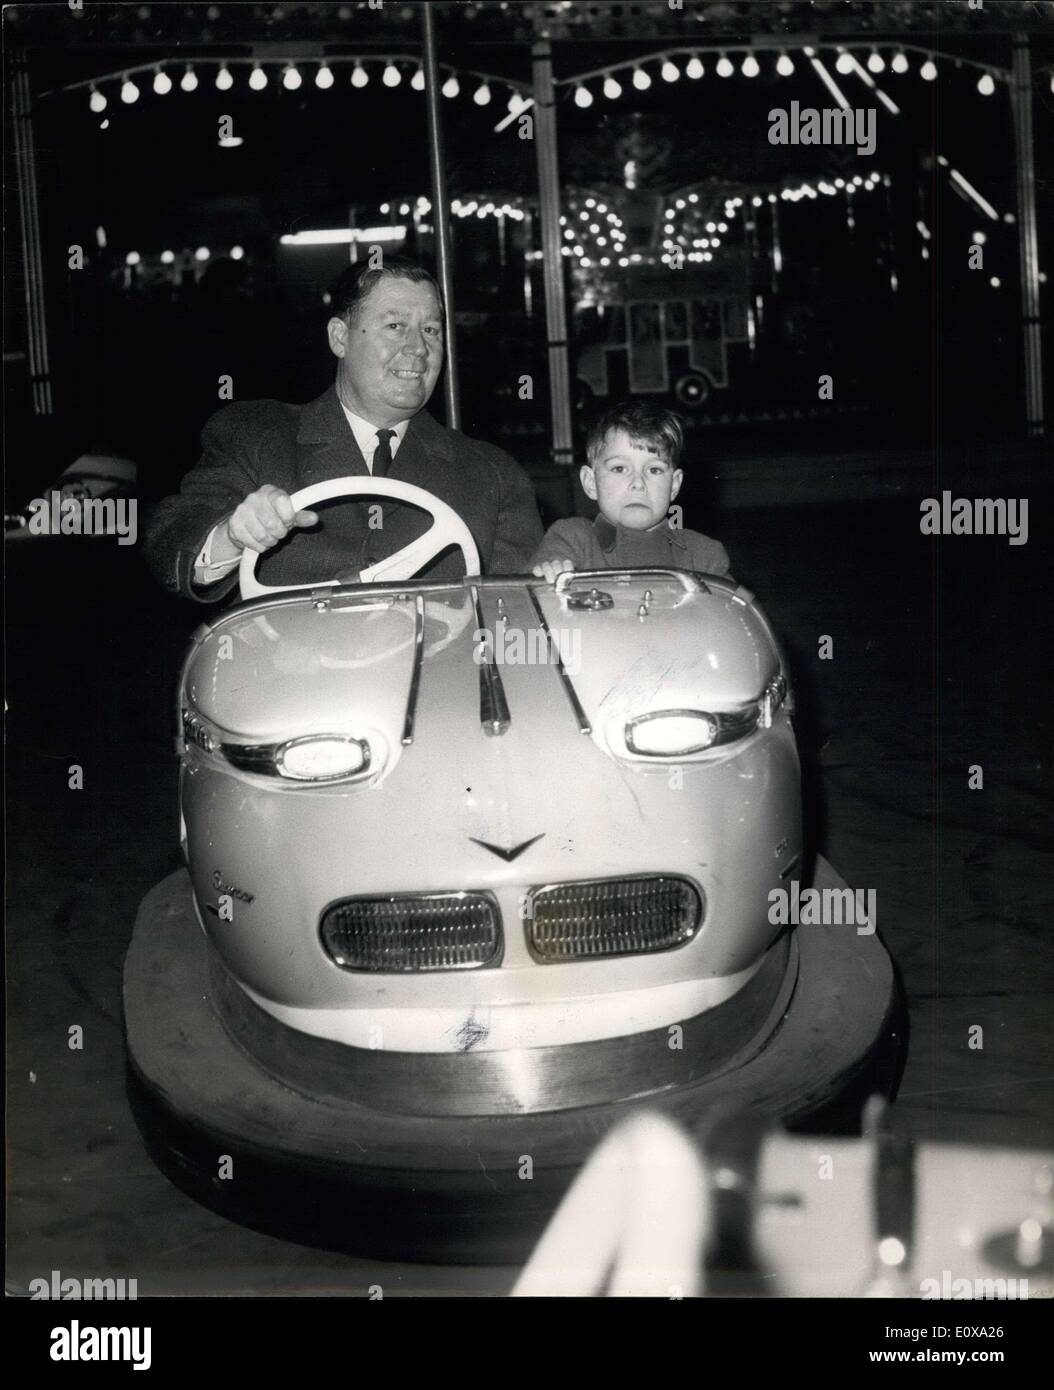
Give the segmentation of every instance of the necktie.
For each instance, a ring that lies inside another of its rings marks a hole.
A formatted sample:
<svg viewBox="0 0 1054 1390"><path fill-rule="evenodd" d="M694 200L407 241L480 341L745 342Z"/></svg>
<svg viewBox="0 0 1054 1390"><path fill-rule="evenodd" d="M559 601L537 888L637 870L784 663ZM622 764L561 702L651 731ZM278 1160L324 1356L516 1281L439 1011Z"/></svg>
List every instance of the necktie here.
<svg viewBox="0 0 1054 1390"><path fill-rule="evenodd" d="M378 429L377 434L378 442L373 455L372 464L372 476L377 477L383 477L387 475L392 463L392 455L390 441L395 435L396 431L389 429Z"/></svg>

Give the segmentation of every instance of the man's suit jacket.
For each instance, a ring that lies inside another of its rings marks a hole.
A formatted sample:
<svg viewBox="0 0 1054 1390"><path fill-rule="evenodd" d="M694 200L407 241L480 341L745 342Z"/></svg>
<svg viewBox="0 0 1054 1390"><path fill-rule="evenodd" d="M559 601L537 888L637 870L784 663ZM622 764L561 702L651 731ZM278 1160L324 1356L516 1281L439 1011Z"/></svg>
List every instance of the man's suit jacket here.
<svg viewBox="0 0 1054 1390"><path fill-rule="evenodd" d="M233 403L214 415L203 430L203 458L183 479L179 493L162 501L151 519L145 539L146 558L157 578L168 589L208 603L226 596L237 584L237 570L206 588L198 588L192 579L195 562L211 529L256 488L269 482L291 494L307 485L346 475L370 476L333 387L323 395L304 407L271 400ZM484 573L523 573L543 533L530 480L517 463L501 449L446 429L424 411L412 418L388 475L434 493L456 511L474 535ZM321 504L319 526L294 532L258 562L257 574L263 584L318 583L366 566L397 551L427 530L431 520L424 512L389 499L361 497L344 503ZM451 551L422 570L422 577L459 579L465 569L459 552Z"/></svg>

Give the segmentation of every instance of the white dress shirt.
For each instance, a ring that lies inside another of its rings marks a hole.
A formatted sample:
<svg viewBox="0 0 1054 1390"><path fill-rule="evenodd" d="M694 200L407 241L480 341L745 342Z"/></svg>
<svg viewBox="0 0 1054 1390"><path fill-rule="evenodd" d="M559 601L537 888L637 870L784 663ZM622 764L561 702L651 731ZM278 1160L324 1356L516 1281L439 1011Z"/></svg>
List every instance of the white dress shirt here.
<svg viewBox="0 0 1054 1390"><path fill-rule="evenodd" d="M223 521L213 528L196 560L194 570L194 582L200 586L206 586L221 579L240 563L240 555L224 561L212 562L211 555L213 538ZM351 411L341 401L341 406L369 472L373 473L373 457L379 441L377 427ZM393 461L411 421L406 419L393 426L394 434L389 443Z"/></svg>

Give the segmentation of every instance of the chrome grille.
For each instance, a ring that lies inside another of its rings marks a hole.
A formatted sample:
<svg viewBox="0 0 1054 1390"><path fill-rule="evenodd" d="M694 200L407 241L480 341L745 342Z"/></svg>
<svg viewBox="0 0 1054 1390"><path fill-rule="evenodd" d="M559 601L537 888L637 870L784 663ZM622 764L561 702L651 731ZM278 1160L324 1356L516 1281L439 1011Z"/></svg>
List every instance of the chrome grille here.
<svg viewBox="0 0 1054 1390"><path fill-rule="evenodd" d="M545 886L531 890L526 924L528 945L536 961L551 963L666 950L683 944L692 938L702 921L704 906L703 891L687 879L669 876L645 876L608 880L596 880Z"/></svg>
<svg viewBox="0 0 1054 1390"><path fill-rule="evenodd" d="M327 909L320 922L321 938L328 955L339 966L348 970L396 973L469 969L495 963L501 943L500 917L496 903L488 894L467 892L356 898L344 900Z"/></svg>

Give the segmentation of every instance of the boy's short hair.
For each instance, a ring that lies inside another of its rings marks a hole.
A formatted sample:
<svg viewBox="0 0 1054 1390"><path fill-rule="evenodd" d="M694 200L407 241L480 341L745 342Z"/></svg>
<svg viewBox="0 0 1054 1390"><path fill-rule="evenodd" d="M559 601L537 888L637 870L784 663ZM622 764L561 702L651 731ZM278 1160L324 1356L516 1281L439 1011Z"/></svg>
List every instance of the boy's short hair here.
<svg viewBox="0 0 1054 1390"><path fill-rule="evenodd" d="M587 460L590 467L595 466L608 434L614 431L623 431L637 445L646 447L675 468L679 467L684 439L684 427L681 417L670 410L643 400L634 399L616 405L599 417L589 428L585 444Z"/></svg>

